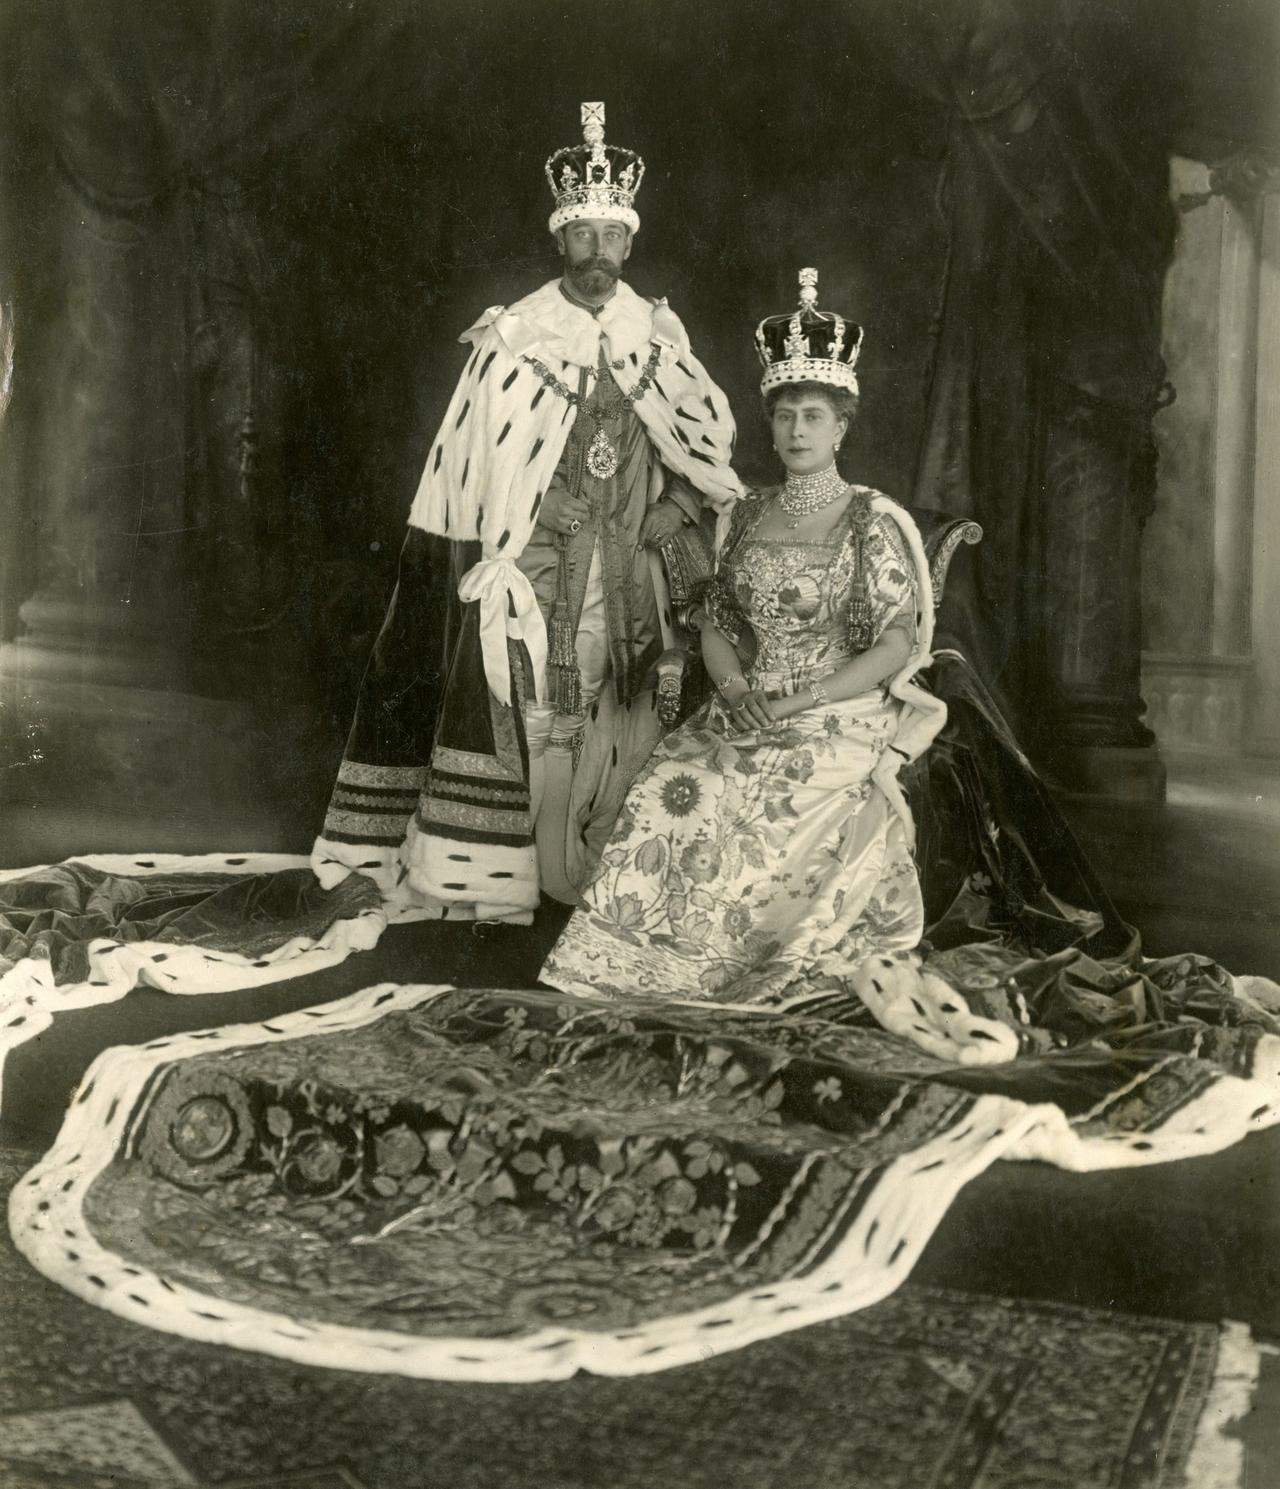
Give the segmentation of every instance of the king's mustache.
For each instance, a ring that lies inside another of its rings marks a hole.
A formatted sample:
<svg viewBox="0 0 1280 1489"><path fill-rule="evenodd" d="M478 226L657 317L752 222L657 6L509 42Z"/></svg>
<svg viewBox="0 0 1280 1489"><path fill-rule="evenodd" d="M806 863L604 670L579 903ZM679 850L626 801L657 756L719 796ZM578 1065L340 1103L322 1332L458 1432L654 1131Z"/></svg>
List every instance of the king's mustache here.
<svg viewBox="0 0 1280 1489"><path fill-rule="evenodd" d="M618 278L620 274L620 268L609 259L602 256L593 256L592 258L584 260L573 266L570 271L571 276L584 275L597 272L603 273L614 279Z"/></svg>

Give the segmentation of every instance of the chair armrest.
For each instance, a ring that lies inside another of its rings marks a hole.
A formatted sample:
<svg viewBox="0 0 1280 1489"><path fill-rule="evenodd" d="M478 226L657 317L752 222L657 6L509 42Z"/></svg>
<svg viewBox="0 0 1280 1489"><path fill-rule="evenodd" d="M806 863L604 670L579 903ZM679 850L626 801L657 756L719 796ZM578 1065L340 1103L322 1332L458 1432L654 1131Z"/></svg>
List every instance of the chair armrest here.
<svg viewBox="0 0 1280 1489"><path fill-rule="evenodd" d="M983 529L978 523L970 519L955 519L946 523L930 534L926 544L926 555L929 561L930 577L935 607L941 604L944 592L949 565L960 544L975 545L983 539Z"/></svg>

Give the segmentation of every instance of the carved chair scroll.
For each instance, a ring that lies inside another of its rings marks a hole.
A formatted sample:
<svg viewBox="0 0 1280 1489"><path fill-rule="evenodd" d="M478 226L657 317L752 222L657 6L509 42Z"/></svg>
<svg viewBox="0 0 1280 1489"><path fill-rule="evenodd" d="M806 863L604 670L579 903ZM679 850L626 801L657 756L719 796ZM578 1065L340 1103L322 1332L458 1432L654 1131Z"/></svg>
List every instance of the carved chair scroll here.
<svg viewBox="0 0 1280 1489"><path fill-rule="evenodd" d="M941 604L951 560L961 545L975 545L983 539L983 528L971 519L918 508L907 508L920 532L928 564L935 608Z"/></svg>

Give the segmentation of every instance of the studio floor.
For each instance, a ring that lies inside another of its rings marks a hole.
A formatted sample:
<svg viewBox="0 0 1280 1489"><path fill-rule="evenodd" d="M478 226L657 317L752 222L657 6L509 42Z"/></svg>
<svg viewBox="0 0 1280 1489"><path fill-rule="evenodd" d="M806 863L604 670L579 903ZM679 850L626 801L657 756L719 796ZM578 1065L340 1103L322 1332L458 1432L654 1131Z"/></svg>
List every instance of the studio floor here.
<svg viewBox="0 0 1280 1489"><path fill-rule="evenodd" d="M1163 1485L1169 1481L1103 1463L1083 1478L1019 1477L1016 1461L1001 1461L991 1443L1012 1441L1014 1417L985 1418L996 1388L964 1351L1000 1318L1010 1336L1056 1338L1063 1306L1080 1329L1131 1317L1193 1349L1203 1330L1231 1320L1248 1325L1264 1353L1251 1412L1226 1431L1243 1449L1243 1489L1280 1486L1280 1129L1271 1129L1219 1155L1146 1169L1073 1176L1039 1164L998 1164L964 1190L930 1242L901 1301L642 1382L576 1380L557 1387L458 1387L338 1375L150 1335L63 1295L7 1250L0 1271L11 1328L0 1352L0 1489L179 1484L327 1489L500 1484L518 1489L796 1482L828 1489L923 1484ZM1237 971L1280 977L1280 770L1242 766L1230 772L1175 761L1167 806L1121 810L1069 802L1073 823L1125 915L1140 927L1152 955L1202 950ZM384 981L530 986L561 918L547 910L530 930L426 924L392 928L379 945L326 972L261 989L184 999L140 989L119 1003L70 1012L9 1058L1 1132L6 1186L52 1141L69 1095L99 1050L176 1030L264 1018ZM847 1402L861 1392L868 1401L917 1399L938 1412L936 1442L920 1417L851 1430ZM901 1344L910 1309L953 1338L913 1352L885 1346L885 1329ZM985 1442L986 1468L958 1477L957 1443Z"/></svg>

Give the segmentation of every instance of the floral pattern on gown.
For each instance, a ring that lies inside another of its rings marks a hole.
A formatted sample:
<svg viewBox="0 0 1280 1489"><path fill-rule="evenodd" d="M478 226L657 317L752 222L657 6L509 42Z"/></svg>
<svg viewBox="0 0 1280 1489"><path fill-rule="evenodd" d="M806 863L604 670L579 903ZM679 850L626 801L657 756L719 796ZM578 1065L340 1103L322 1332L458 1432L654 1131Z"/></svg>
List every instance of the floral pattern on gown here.
<svg viewBox="0 0 1280 1489"><path fill-rule="evenodd" d="M924 930L922 901L904 824L871 776L894 736L900 704L881 686L855 698L802 712L773 729L737 734L717 697L661 743L630 791L583 907L574 914L543 967L542 980L565 991L616 994L659 988L671 996L778 1005L802 996L815 972L847 972L872 953L911 951ZM793 693L851 658L850 613L860 583L854 525L843 521L825 542L756 536L768 497L750 502L730 538L720 569L719 596L752 627L759 647L747 680L777 696ZM891 516L873 517L862 541L862 582L871 605L871 635L914 611L915 574ZM858 489L850 513L870 495Z"/></svg>

